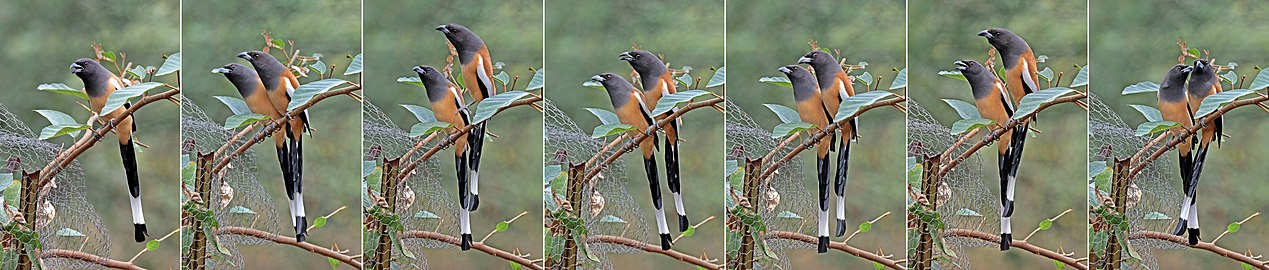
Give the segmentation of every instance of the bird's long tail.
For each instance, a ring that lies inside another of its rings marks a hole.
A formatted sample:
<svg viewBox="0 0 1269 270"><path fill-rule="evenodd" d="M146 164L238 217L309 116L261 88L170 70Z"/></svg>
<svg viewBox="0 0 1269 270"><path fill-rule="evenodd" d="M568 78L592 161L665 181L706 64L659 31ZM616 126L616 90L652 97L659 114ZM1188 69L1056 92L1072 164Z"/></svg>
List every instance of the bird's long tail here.
<svg viewBox="0 0 1269 270"><path fill-rule="evenodd" d="M656 219L662 250L670 250L672 241L670 237L667 222L664 215L662 197L659 186L656 159L652 156L648 156L644 161L644 165L649 183L652 200L655 211L654 215Z"/></svg>
<svg viewBox="0 0 1269 270"><path fill-rule="evenodd" d="M291 160L290 168L292 172L294 192L293 195L295 212L293 212L295 221L296 239L300 242L304 242L306 238L308 226L304 204L303 189L303 166L302 133L292 133L290 144Z"/></svg>
<svg viewBox="0 0 1269 270"><path fill-rule="evenodd" d="M828 188L829 184L828 177L829 171L829 162L826 155L817 159L817 171L819 194L819 210L817 223L818 227L818 238L817 253L826 253L828 245L829 239L828 212L828 200L829 192Z"/></svg>
<svg viewBox="0 0 1269 270"><path fill-rule="evenodd" d="M470 182L470 204L468 210L473 211L477 210L479 203L478 189L479 177L479 167L482 155L482 148L484 141L486 122L481 122L475 126L471 132L471 137L469 141L470 149L470 159L469 164L471 172L469 176Z"/></svg>
<svg viewBox="0 0 1269 270"><path fill-rule="evenodd" d="M460 246L461 250L465 251L470 249L472 241L470 226L470 210L468 173L469 169L468 163L468 155L464 153L456 157L456 171L458 183L458 191L460 203L460 209L459 213L461 240Z"/></svg>
<svg viewBox="0 0 1269 270"><path fill-rule="evenodd" d="M1211 144L1204 144L1199 148L1194 160L1190 184L1187 189L1187 197L1189 201L1188 218L1187 226L1189 235L1188 240L1189 244L1193 245L1197 244L1200 238L1200 232L1197 211L1197 188L1202 171L1209 148L1207 147Z"/></svg>
<svg viewBox="0 0 1269 270"><path fill-rule="evenodd" d="M681 184L679 172L679 146L675 137L667 135L667 141L665 154L667 175L667 179L670 190L674 198L680 232L686 231L690 226L690 222L686 213L681 194ZM675 125L674 132L677 132L677 125L671 124Z"/></svg>
<svg viewBox="0 0 1269 270"><path fill-rule="evenodd" d="M837 171L834 186L837 200L836 205L836 231L835 236L840 237L844 235L846 231L845 210L845 203L844 194L847 181L849 167L850 145L851 143L850 136L845 134L840 144L841 149L838 153L837 163Z"/></svg>
<svg viewBox="0 0 1269 270"><path fill-rule="evenodd" d="M1174 235L1183 235L1186 231L1189 214L1193 200L1189 192L1191 188L1192 182L1194 159L1188 152L1178 150L1179 167L1181 174L1183 188L1182 190L1185 195L1185 198L1181 206L1181 211L1178 215L1178 220L1173 232Z"/></svg>
<svg viewBox="0 0 1269 270"><path fill-rule="evenodd" d="M285 191L288 198L288 206L293 228L297 225L295 217L297 209L296 208L294 193L293 171L290 166L292 159L290 148L290 145L284 141L280 141L276 146L276 150L280 166L283 176Z"/></svg>
<svg viewBox="0 0 1269 270"><path fill-rule="evenodd" d="M120 153L122 158L122 162L125 168L130 198L130 202L132 217L134 225L134 240L137 242L144 242L148 234L146 227L141 201L139 185L139 178L137 168L137 164L133 145L133 141L130 137L126 142L120 144Z"/></svg>

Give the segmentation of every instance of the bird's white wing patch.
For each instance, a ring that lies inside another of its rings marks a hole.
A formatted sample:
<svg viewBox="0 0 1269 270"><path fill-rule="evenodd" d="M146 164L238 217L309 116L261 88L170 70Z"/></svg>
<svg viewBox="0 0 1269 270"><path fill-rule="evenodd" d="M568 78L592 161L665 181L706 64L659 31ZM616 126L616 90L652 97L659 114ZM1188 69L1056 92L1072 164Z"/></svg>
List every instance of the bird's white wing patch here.
<svg viewBox="0 0 1269 270"><path fill-rule="evenodd" d="M666 80L660 80L661 91L662 97L664 97L670 94L668 88L669 90L669 87L665 81Z"/></svg>
<svg viewBox="0 0 1269 270"><path fill-rule="evenodd" d="M486 86L485 88L492 92L493 86L490 76L486 72L484 68L484 63L485 59L480 54L476 54L477 63L476 69L480 82ZM485 98L491 97L492 93L487 92L482 92Z"/></svg>
<svg viewBox="0 0 1269 270"><path fill-rule="evenodd" d="M643 94L638 90L636 89L631 91L634 94L636 101L639 105L642 113L649 122L649 125L654 124L651 119L652 119L652 115L646 105L643 101Z"/></svg>
<svg viewBox="0 0 1269 270"><path fill-rule="evenodd" d="M1030 73L1030 69L1026 60L1021 60L1022 67L1021 77L1024 82L1031 91L1031 92L1035 92L1039 90L1036 83L1033 79Z"/></svg>
<svg viewBox="0 0 1269 270"><path fill-rule="evenodd" d="M124 88L122 85L121 81L117 78L111 78L109 81L110 85L115 89L113 90L118 90Z"/></svg>
<svg viewBox="0 0 1269 270"><path fill-rule="evenodd" d="M284 78L283 80L285 88L287 92L288 96L289 96L293 95L295 90L296 90L296 87L291 84L291 80L289 79Z"/></svg>
<svg viewBox="0 0 1269 270"><path fill-rule="evenodd" d="M843 102L848 96L845 90L846 88L845 84L841 79L837 80L838 84L838 93L839 97Z"/></svg>
<svg viewBox="0 0 1269 270"><path fill-rule="evenodd" d="M995 83L996 87L1001 90L999 90L1002 96L1002 102L1006 108L1010 111L1015 111L1014 106L1012 103L1012 98L1006 87L998 79Z"/></svg>

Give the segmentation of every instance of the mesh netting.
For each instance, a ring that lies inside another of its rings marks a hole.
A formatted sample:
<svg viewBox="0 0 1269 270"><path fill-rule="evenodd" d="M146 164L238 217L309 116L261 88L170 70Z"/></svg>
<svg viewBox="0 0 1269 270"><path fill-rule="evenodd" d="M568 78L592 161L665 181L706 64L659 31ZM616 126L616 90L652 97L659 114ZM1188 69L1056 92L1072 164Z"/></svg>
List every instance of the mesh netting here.
<svg viewBox="0 0 1269 270"><path fill-rule="evenodd" d="M33 217L24 217L27 222L35 221L37 231L44 249L55 249L74 250L104 256L109 255L110 248L109 233L92 205L88 201L85 193L88 189L86 176L79 161L72 161L69 165L60 171L49 185L55 185L42 200L37 202L41 210L50 205L54 211L51 221ZM18 171L38 171L50 162L64 146L36 139L36 135L15 115L10 112L4 105L0 103L0 154L3 158L18 157L22 160ZM71 269L98 268L95 264L81 261L49 258L43 259L44 267L55 269ZM5 257L3 264L11 266L16 256ZM13 206L16 211L18 202L5 201L6 205ZM14 185L20 182L21 174L15 174ZM73 136L76 140L81 137Z"/></svg>
<svg viewBox="0 0 1269 270"><path fill-rule="evenodd" d="M803 164L800 159L795 159L783 165L769 178L768 185L760 190L764 193L758 197L767 198L773 192L780 197L777 201L755 198L747 199L760 210L764 224L768 231L788 231L816 235L817 199L816 193L807 189L803 182L805 178ZM730 149L743 146L744 158L758 159L770 152L784 138L772 138L770 131L759 126L742 108L727 100L725 126L727 138L727 156L734 156ZM763 242L765 248L777 257L755 256L755 269L793 269L785 250L796 249L811 249L816 246L801 241L782 239L768 239ZM740 244L740 237L728 237L727 242L728 251L737 249ZM795 148L790 144L779 151L775 158L783 157ZM729 188L743 186L742 183L727 183ZM745 160L736 160L743 168ZM736 194L744 194L744 190L735 190ZM764 164L765 169L775 164ZM731 191L727 191L726 197L730 198Z"/></svg>
<svg viewBox="0 0 1269 270"><path fill-rule="evenodd" d="M1181 203L1181 196L1170 184L1179 181L1173 165L1173 154L1169 153L1149 164L1137 175L1133 182L1141 192L1140 200L1127 211L1126 219L1130 226L1129 232L1144 231L1169 231L1174 224L1172 219L1146 219L1146 215L1153 212L1164 213L1168 216L1175 217ZM1102 161L1113 164L1114 158L1125 159L1130 157L1140 150L1151 138L1136 136L1134 128L1127 125L1113 110L1090 92L1088 100L1090 106L1089 119L1089 160ZM1141 264L1127 263L1123 265L1133 269L1158 269L1152 250L1183 248L1172 242L1149 239L1132 239L1129 243L1141 259ZM1091 247L1103 247L1107 245L1106 238L1091 238ZM1152 147L1149 151L1154 152L1164 144L1160 143ZM1110 149L1109 155L1100 154L1106 148Z"/></svg>
<svg viewBox="0 0 1269 270"><path fill-rule="evenodd" d="M640 206L627 190L626 186L629 181L624 162L619 159L602 170L598 177L597 186L587 186L583 193L582 202L571 202L572 207L579 207L590 235L609 235L620 236L648 243L655 239L649 238L649 228L643 217L645 213L640 210ZM551 165L561 165L566 171L569 163L582 164L597 153L608 141L595 139L576 125L568 116L548 100L544 100L545 122L545 134L544 159ZM589 252L600 260L595 269L612 269L613 267L607 257L608 253L632 253L640 251L623 245L592 243L587 246ZM593 212L592 197L585 195L597 193L605 200L599 212ZM559 163L555 154L563 150L567 155L565 162ZM546 250L565 250L561 241L552 247L546 247ZM550 224L556 221L548 215L545 223ZM603 153L605 157L612 154L617 146L607 152ZM565 199L568 194L557 194Z"/></svg>
<svg viewBox="0 0 1269 270"><path fill-rule="evenodd" d="M995 193L987 189L985 184L981 181L983 160L979 155L971 155L940 180L952 191L951 196L938 195L938 210L946 229L966 229L982 231L997 231L999 222L999 201ZM919 161L923 155L931 155L940 154L954 144L958 136L951 133L950 129L940 123L916 101L909 100L907 125L909 146L918 143L922 146L909 152L910 157L916 157ZM961 237L951 237L942 239L945 248L957 254L965 254L965 248L994 246L998 244L973 238ZM937 256L942 252L936 249L935 254L939 259L934 262L938 269L970 269L970 263L967 256ZM944 163L966 151L978 140L970 139L961 145L948 156L943 158ZM962 208L978 212L982 216L966 215L956 215ZM907 255L915 254L915 246L910 240Z"/></svg>
<svg viewBox="0 0 1269 270"><path fill-rule="evenodd" d="M231 161L221 172L220 180L233 189L230 201L222 207L221 183L215 183L211 189L212 200L211 209L220 227L231 226L250 228L284 235L290 232L280 232L278 222L281 217L268 193L256 178L257 170L256 162L257 156L253 151L246 151ZM181 127L182 141L194 139L194 153L210 153L225 145L237 130L225 130L223 126L203 112L192 100L181 97ZM238 245L257 245L273 243L263 239L239 235L227 234L217 236L217 243L228 251L228 254L220 252L209 242L205 247L206 261L209 269L241 269L245 267L242 257L238 250ZM230 152L244 144L250 138L243 138L233 143L225 152ZM182 225L192 222L183 220ZM192 190L193 186L186 186Z"/></svg>

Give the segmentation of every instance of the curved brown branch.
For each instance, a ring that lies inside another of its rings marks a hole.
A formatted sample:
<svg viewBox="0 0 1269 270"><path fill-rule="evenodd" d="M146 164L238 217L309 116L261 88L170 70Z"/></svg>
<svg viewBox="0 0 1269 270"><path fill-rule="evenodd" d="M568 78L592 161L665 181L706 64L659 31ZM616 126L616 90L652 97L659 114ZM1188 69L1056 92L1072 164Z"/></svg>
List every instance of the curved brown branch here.
<svg viewBox="0 0 1269 270"><path fill-rule="evenodd" d="M490 255L528 267L530 269L540 270L544 267L534 264L530 259L486 245L482 242L473 242L471 248L478 250ZM460 246L460 240L452 236L436 232L412 230L402 233L402 238L424 238L439 241L456 246Z"/></svg>
<svg viewBox="0 0 1269 270"><path fill-rule="evenodd" d="M829 248L840 251L884 265L892 269L906 269L897 262L870 252L850 246L844 242L834 242L829 242ZM769 239L774 238L793 240L799 241L814 245L818 243L818 239L813 236L796 232L782 231L773 231L765 234L764 237Z"/></svg>
<svg viewBox="0 0 1269 270"><path fill-rule="evenodd" d="M656 136L657 131L675 120L691 110L704 107L710 107L721 102L725 99L719 96L714 98L697 102L693 102L679 109L665 118L656 121L655 125L649 127L643 132L634 137L611 155L606 158L596 166L591 169L582 179L589 182L609 165L614 162L623 155L633 150L642 141ZM595 154L598 155L604 155L603 151Z"/></svg>
<svg viewBox="0 0 1269 270"><path fill-rule="evenodd" d="M1018 240L1014 240L1010 243L1011 247L1022 249L1037 255L1061 262L1065 264L1081 270L1087 270L1089 266L1080 264L1078 260L1038 246L1033 245L1028 242ZM962 237L973 238L995 243L1001 242L999 235L980 231L964 229L947 229L942 234L943 237Z"/></svg>
<svg viewBox="0 0 1269 270"><path fill-rule="evenodd" d="M115 260L88 253L77 251L57 249L50 249L42 252L40 256L43 259L56 258L78 260L95 264L108 268L116 269L139 270L145 269L131 263L122 261Z"/></svg>
<svg viewBox="0 0 1269 270"><path fill-rule="evenodd" d="M230 226L220 227L217 231L218 234L234 234L254 237L274 242L280 244L289 245L330 258L335 259L352 266L358 269L362 269L362 263L343 253L336 251L307 242L298 242L295 238L289 237L251 228Z"/></svg>
<svg viewBox="0 0 1269 270"><path fill-rule="evenodd" d="M715 270L721 269L722 265L711 263L702 259L673 250L662 250L660 246L642 242L636 240L618 236L606 235L595 235L587 237L587 243L595 243L618 244L642 250L646 252L660 254L685 262L708 269Z"/></svg>
<svg viewBox="0 0 1269 270"><path fill-rule="evenodd" d="M117 123L123 119L132 115L146 105L158 101L165 100L175 95L180 93L180 89L173 89L154 95L150 95L140 99L115 118L109 119L106 124L89 134L85 134L81 139L77 141L69 148L58 154L53 161L40 170L41 180L36 187L42 187L54 178L58 173L72 162L81 154L93 146L104 136L108 133L113 131Z"/></svg>
<svg viewBox="0 0 1269 270"><path fill-rule="evenodd" d="M417 159L411 160L403 166L401 172L410 172L414 170L417 165L426 160L440 151L450 146L457 141L457 139L473 130L477 123L473 123L458 129L457 132L451 134L445 137L442 143L435 145ZM532 104L543 99L539 96L530 96L532 97L517 100L498 110L495 115L501 112L514 107ZM431 140L435 136L430 136L425 139L420 141L409 152L402 156L407 157L417 149ZM411 174L402 174L407 178Z"/></svg>
<svg viewBox="0 0 1269 270"><path fill-rule="evenodd" d="M329 91L315 96L307 102L287 112L285 116L278 119L273 119L265 125L265 128L256 133L251 139L226 156L216 156L220 159L210 172L213 175L218 175L220 171L236 157L244 153L252 146L258 142L262 141L277 129L284 127L283 123L293 118L319 102L333 96L345 95L362 89L362 85L351 82L348 82L349 86L340 89ZM220 153L236 142L236 139L225 142L227 143L215 152ZM251 128L245 128L232 138L242 138L246 132L250 132Z"/></svg>
<svg viewBox="0 0 1269 270"><path fill-rule="evenodd" d="M1233 102L1221 107L1216 111L1200 119L1199 124L1192 125L1176 136L1165 145L1155 151L1145 159L1135 163L1131 168L1128 173L1127 179L1132 179L1143 170L1148 165L1159 158L1165 153L1175 147L1186 139L1200 130L1212 124L1212 120L1225 114L1236 108L1249 105L1256 105L1269 100L1269 96L1261 95L1251 98ZM1138 151L1133 157L1138 157L1147 152L1151 148L1145 147Z"/></svg>
<svg viewBox="0 0 1269 270"><path fill-rule="evenodd" d="M1258 269L1269 269L1265 262L1258 261L1258 260L1249 256L1221 247L1209 242L1201 242L1195 245L1188 245L1188 239L1167 233L1151 231L1132 232L1129 237L1131 239L1151 239L1172 242L1177 244L1195 249L1205 250L1240 262L1248 264Z"/></svg>
<svg viewBox="0 0 1269 270"><path fill-rule="evenodd" d="M861 115L863 113L872 109L895 105L906 100L902 95L897 97L884 100L862 107L855 114L829 125L821 130L814 133L790 152L786 154L779 160L767 167L759 177L765 182L781 165L793 159L801 152L815 145L819 140L837 130L843 123L847 123ZM764 163L770 157L772 157L781 150L782 147L777 147L764 157ZM793 136L785 141L792 140ZM788 143L782 142L781 146Z"/></svg>
<svg viewBox="0 0 1269 270"><path fill-rule="evenodd" d="M955 158L950 160L946 163L940 169L935 177L940 179L948 173L961 162L967 159L977 151L999 139L1004 133L1010 131L1019 126L1015 120L1011 120L1003 126L998 125L994 126L991 131L984 135L985 137ZM1086 93L1077 91L1076 94L1057 98L1040 106L1034 111L1022 117L1018 117L1015 119L1027 119L1050 107L1058 104L1079 101L1087 97ZM972 136L976 134L972 132L963 136Z"/></svg>

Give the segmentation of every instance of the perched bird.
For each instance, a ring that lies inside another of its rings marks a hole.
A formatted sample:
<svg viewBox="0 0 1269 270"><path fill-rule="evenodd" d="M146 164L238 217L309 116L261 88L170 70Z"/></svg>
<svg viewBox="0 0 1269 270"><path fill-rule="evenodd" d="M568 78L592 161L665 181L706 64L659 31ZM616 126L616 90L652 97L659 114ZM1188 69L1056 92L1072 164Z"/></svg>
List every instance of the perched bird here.
<svg viewBox="0 0 1269 270"><path fill-rule="evenodd" d="M263 115L271 119L281 119L283 113L277 110L270 100L266 87L256 71L243 65L235 63L231 63L219 68L213 69L212 72L223 74L226 78L236 88L251 112ZM283 173L284 182L290 198L292 187L292 175L289 171L292 157L284 135L285 130L277 129L271 135L275 143L275 147ZM296 210L293 198L290 204L292 215Z"/></svg>
<svg viewBox="0 0 1269 270"><path fill-rule="evenodd" d="M663 61L650 52L642 50L633 50L619 54L619 59L628 62L639 75L643 89L642 93L644 104L655 107L662 96L676 93L676 83L670 71ZM680 232L686 231L690 225L681 196L681 188L679 170L679 159L678 132L681 122L678 118L664 128L665 136L664 154L666 163L666 173L670 191L674 197ZM660 115L654 116L654 119L661 120L678 110L672 109Z"/></svg>
<svg viewBox="0 0 1269 270"><path fill-rule="evenodd" d="M486 45L482 39L464 26L457 24L438 25L435 30L442 32L457 51L461 66L461 72L464 84L471 94L474 101L479 102L497 93L496 85L493 79L493 61ZM475 126L471 133L471 152L469 164L471 168L470 183L470 210L475 211L479 205L478 186L480 164L487 123L482 121Z"/></svg>
<svg viewBox="0 0 1269 270"><path fill-rule="evenodd" d="M1214 141L1218 142L1223 132L1223 121L1222 117L1217 117L1208 125L1202 128L1199 145L1194 155L1189 177L1189 185L1184 185L1187 200L1190 204L1188 213L1189 244L1197 244L1199 238L1199 227L1197 215L1197 204L1196 193L1197 187L1210 144ZM1214 66L1206 59L1199 59L1194 62L1187 86L1189 110L1192 119L1205 97L1222 92L1222 88ZM1175 234L1180 235L1180 223Z"/></svg>
<svg viewBox="0 0 1269 270"><path fill-rule="evenodd" d="M124 106L109 112L101 112L109 96L115 91L124 87L122 81L114 74L95 60L87 58L82 58L77 60L70 66L71 72L82 80L92 111L106 119L112 119L123 114L130 104L125 102ZM134 241L143 243L148 235L141 202L138 173L132 134L136 127L131 115L114 124L119 143L120 153L125 170L130 198L130 204L134 229Z"/></svg>
<svg viewBox="0 0 1269 270"><path fill-rule="evenodd" d="M974 98L981 117L995 121L999 125L1005 125L1009 123L1015 109L1010 101L1006 99L1006 87L994 74L991 70L972 60L955 61L955 68L965 76L971 87ZM998 161L1001 192L1001 250L1009 250L1012 238L1010 221L1014 208L1014 196L1017 165L1014 155L1019 151L1019 143L1012 129L1002 134L999 139Z"/></svg>
<svg viewBox="0 0 1269 270"><path fill-rule="evenodd" d="M289 119L287 125L287 137L290 141L288 148L290 156L289 169L292 178L287 184L287 194L291 204L297 241L303 242L306 236L307 224L303 195L303 162L302 137L309 127L308 113L305 111L300 113L298 118ZM291 100L291 96L300 85L295 75L283 64L271 55L260 51L244 51L237 56L251 63L257 73L271 104L282 117L286 117L288 111L287 107Z"/></svg>
<svg viewBox="0 0 1269 270"><path fill-rule="evenodd" d="M796 65L787 65L777 69L788 77L793 87L793 94L801 121L815 125L817 131L829 125L828 113L820 97L821 93L812 75L803 67ZM828 217L828 183L829 168L828 153L833 145L832 140L829 136L823 136L816 145L817 174L819 191L818 236L817 253L826 253L829 240Z"/></svg>
<svg viewBox="0 0 1269 270"><path fill-rule="evenodd" d="M622 123L630 125L636 129L630 132L642 133L655 123L648 108L643 102L642 92L634 87L630 82L618 75L611 73L603 73L590 78L602 84L608 93L615 112ZM639 147L642 152L645 170L649 182L661 244L662 250L669 250L671 246L671 240L667 223L665 219L661 195L659 186L656 160L653 152L660 146L656 137L641 141Z"/></svg>
<svg viewBox="0 0 1269 270"><path fill-rule="evenodd" d="M450 128L447 132L457 132L457 129L469 125L469 116L458 87L450 82L443 73L430 66L416 66L412 68L419 76L426 89L427 95L436 119L452 124L455 128ZM453 145L454 150L460 207L460 227L461 239L460 248L465 251L470 249L472 239L470 227L470 206L468 179L473 176L474 172L470 166L468 156L470 151L475 150L467 147L471 144L468 138L475 135L465 134L458 138Z"/></svg>
<svg viewBox="0 0 1269 270"><path fill-rule="evenodd" d="M801 64L809 64L815 71L816 80L821 91L821 97L828 114L828 119L834 119L840 107L841 102L848 97L855 94L851 78L841 67L834 57L825 52L816 50L808 53L797 61ZM846 231L844 191L847 182L848 164L851 141L857 139L857 119L852 119L848 125L839 129L842 133L840 144L840 150L837 157L837 170L834 187L837 198L836 210L837 220L835 236L843 236Z"/></svg>
<svg viewBox="0 0 1269 270"><path fill-rule="evenodd" d="M1005 68L1005 76L1004 81L1008 92L1008 100L1012 101L1015 107L1021 104L1021 100L1024 96L1040 90L1037 83L1039 79L1034 52L1026 41L1009 30L1001 28L991 28L979 32L978 36L984 37L999 53ZM1031 120L1036 119L1032 117L1031 119L1024 120L1016 130L1016 134L1013 138L1017 141L1011 162L1014 167L1011 172L1011 177L1016 174L1016 167L1020 166L1021 157L1024 152L1024 147L1030 127Z"/></svg>
<svg viewBox="0 0 1269 270"><path fill-rule="evenodd" d="M1190 101L1185 89L1187 80L1194 67L1178 64L1168 70L1162 80L1157 95L1160 112L1163 120L1179 123L1180 126L1169 130L1174 135L1179 135L1188 127L1193 125L1192 112L1189 107ZM1193 139L1192 135L1177 145L1179 166L1183 187L1183 192L1187 198L1183 202L1174 234L1180 235L1185 232L1189 211L1193 204L1189 191L1191 187L1192 172L1194 161L1192 154Z"/></svg>

